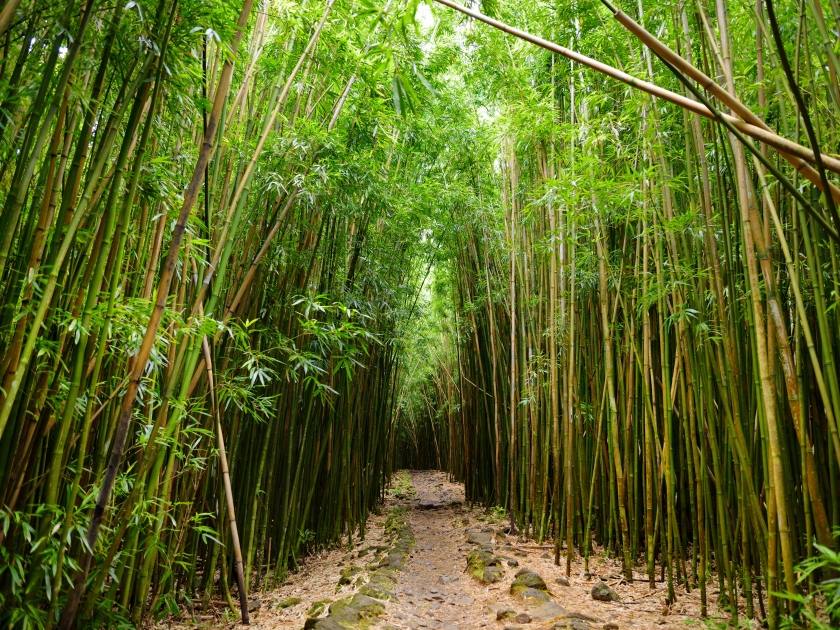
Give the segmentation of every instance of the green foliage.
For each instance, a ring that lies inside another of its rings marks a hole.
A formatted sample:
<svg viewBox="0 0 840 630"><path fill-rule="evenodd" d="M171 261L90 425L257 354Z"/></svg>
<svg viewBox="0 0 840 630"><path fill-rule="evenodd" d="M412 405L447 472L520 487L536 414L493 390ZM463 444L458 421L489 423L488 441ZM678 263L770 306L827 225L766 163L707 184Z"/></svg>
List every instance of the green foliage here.
<svg viewBox="0 0 840 630"><path fill-rule="evenodd" d="M797 583L806 594L784 592L778 595L793 603L794 609L792 615L784 616L780 624L781 628L803 628L803 617L812 629L825 630L836 627L840 620L840 568L840 552L814 542L814 549L816 553L797 565L798 578ZM840 539L840 529L835 529L834 535L835 539Z"/></svg>

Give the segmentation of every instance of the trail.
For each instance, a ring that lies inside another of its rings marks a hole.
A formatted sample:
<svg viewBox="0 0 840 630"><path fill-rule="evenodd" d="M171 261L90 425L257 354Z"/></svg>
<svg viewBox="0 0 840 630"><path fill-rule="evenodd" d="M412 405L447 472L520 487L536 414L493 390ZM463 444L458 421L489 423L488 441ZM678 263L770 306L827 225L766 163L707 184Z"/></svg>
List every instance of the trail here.
<svg viewBox="0 0 840 630"><path fill-rule="evenodd" d="M577 558L566 586L564 559L559 567L553 564L550 545L538 546L535 541L504 534L507 526L479 508L472 509L464 503L464 485L450 482L444 472L410 472L411 486L391 489L381 514L370 518L365 541L356 541L354 550L332 550L307 559L301 570L290 575L286 583L270 593L252 594L252 627L261 629L300 628L306 627L324 630L343 628L466 630L473 628L523 629L616 630L623 628L684 628L699 622L699 591L678 590L678 602L669 607L665 604L666 587L659 582L652 591L643 575L629 585L620 576L620 563L601 553L590 558L590 574L584 572L583 558ZM376 601L378 616L363 619L360 624L338 625L339 617L330 617L330 603L367 599L357 592L384 566L395 581L389 589L394 599ZM408 508L406 517L415 541L401 571L386 568L393 546L384 529L387 514L396 508ZM468 554L481 549L500 562L501 580L487 585L467 572ZM536 574L546 583L547 596L531 592L534 597L524 599L511 595L511 585L523 569ZM592 588L603 581L617 593L619 601L594 601ZM238 625L229 615L226 622L214 616L196 618L204 628L234 627ZM725 618L710 601L710 611L719 621ZM278 606L289 601L301 600L282 609Z"/></svg>

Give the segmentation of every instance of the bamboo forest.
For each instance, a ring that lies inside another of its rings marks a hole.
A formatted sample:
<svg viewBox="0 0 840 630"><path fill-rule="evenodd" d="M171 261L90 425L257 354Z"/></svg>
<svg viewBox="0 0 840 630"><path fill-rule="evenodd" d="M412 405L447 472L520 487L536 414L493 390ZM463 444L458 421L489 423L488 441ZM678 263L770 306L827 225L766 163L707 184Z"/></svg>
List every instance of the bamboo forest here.
<svg viewBox="0 0 840 630"><path fill-rule="evenodd" d="M438 629L839 628L840 613L840 1L828 0L0 0L0 628L33 630L115 628L433 628Z"/></svg>

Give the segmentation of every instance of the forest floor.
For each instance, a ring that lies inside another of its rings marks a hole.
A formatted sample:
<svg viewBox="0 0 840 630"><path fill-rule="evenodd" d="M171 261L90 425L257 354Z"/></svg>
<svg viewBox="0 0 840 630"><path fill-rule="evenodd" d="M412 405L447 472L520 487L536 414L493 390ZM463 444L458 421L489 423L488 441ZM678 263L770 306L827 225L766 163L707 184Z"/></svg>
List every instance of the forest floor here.
<svg viewBox="0 0 840 630"><path fill-rule="evenodd" d="M677 589L677 603L666 606L666 585L657 581L655 590L650 590L646 576L639 574L635 583L628 584L620 577L620 562L603 554L592 554L589 575L580 556L573 564L568 587L556 580L565 577L565 558L555 567L552 547L502 533L504 525L482 510L465 506L463 484L450 482L445 472L411 472L398 478L399 484L389 492L382 514L370 517L364 542L356 540L353 548L335 549L307 558L300 571L290 574L283 585L267 593L252 594L251 626L256 629L302 629L308 617L327 617L330 602L351 597L368 581L377 565L374 560L389 545L385 525L388 512L396 507L408 507L407 520L416 541L403 571L396 572L392 592L396 600L386 602L380 616L362 624L362 628L464 630L475 628L538 630L552 628L574 630L598 630L724 627L728 618L715 607L717 583L708 583L710 620L700 620L700 593L696 588L687 594L682 586ZM467 555L478 546L466 542L471 537L502 562L503 576L499 582L484 584L467 573ZM549 601L515 598L509 591L519 569L526 568L542 577L547 586ZM238 625L228 610L226 617L196 616L191 624L172 620L157 627L182 628L232 628ZM591 594L594 585L603 580L620 596L618 601L595 601Z"/></svg>

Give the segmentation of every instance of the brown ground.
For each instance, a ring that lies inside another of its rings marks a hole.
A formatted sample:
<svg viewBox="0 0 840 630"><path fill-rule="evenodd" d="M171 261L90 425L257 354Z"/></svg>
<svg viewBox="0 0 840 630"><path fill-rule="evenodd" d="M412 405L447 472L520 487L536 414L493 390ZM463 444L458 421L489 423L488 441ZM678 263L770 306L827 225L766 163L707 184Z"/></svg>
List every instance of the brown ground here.
<svg viewBox="0 0 840 630"><path fill-rule="evenodd" d="M483 510L460 505L464 498L463 485L449 482L447 474L439 472L411 472L411 481L417 496L394 496L391 491L382 515L370 518L365 542L356 541L354 550L330 550L309 558L300 572L290 575L285 584L270 593L254 594L261 606L252 612L252 627L256 629L302 628L309 608L316 601L329 599L333 601L354 593L365 581L363 572L355 582L337 589L341 569L351 566L364 567L374 554L364 550L383 544L383 526L388 508L410 504L410 524L416 539L415 549L394 591L399 601L386 603L384 615L370 627L377 628L463 630L478 628L540 630L551 628L554 622L517 623L514 619L497 622L495 612L488 611L489 606L507 606L518 612L525 612L527 607L508 593L517 569L504 562L505 576L503 581L487 585L479 582L466 573L466 556L474 546L465 543L465 530L478 531L491 525L498 531L501 525L490 522ZM591 578L585 579L582 558L573 563L569 587L556 583L555 578L565 575L565 563L554 567L552 549L547 545L541 548L531 540L494 538L494 553L538 573L547 583L553 600L569 613L579 613L598 620L587 623L592 630L607 628L661 629L703 627L699 614L700 591L694 589L687 595L683 587L677 589L678 602L669 608L665 604L665 585L657 582L655 591L650 589L645 579L629 585L620 580L620 562L593 552L590 562ZM598 579L604 576L621 598L618 602L595 602L589 593ZM716 584L708 584L709 610L714 620L707 623L713 627L728 619L715 608ZM228 612L227 617L198 618L202 626L209 628L233 627L237 625ZM299 597L302 602L285 610L276 608L278 603L290 597ZM423 509L429 503L444 503L446 507ZM196 627L192 624L167 623L168 627Z"/></svg>

